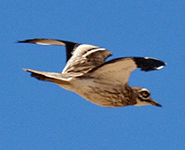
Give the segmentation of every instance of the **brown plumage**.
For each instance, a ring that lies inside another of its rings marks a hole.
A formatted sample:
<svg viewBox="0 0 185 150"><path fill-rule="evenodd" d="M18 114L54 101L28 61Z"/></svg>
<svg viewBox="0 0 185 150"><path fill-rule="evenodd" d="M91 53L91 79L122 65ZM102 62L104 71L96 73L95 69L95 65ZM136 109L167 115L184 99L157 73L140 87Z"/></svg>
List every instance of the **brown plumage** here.
<svg viewBox="0 0 185 150"><path fill-rule="evenodd" d="M106 58L112 55L112 53L103 48L91 45L83 44L59 40L43 39L30 39L23 41L18 41L18 43L31 43L45 45L61 45L66 46L67 63L61 74L60 73L42 72L29 69L23 69L26 71L30 72L32 76L40 80L53 82L63 88L74 92L78 94L87 100L91 102L100 106L109 107L121 107L130 105L139 106L146 105L150 105L161 106L160 104L152 100L150 96L150 93L147 89L139 87L129 87L128 82L131 72L138 68L144 71L149 71L163 68L166 64L159 60L153 58L143 57L130 57L120 58L105 62Z"/></svg>

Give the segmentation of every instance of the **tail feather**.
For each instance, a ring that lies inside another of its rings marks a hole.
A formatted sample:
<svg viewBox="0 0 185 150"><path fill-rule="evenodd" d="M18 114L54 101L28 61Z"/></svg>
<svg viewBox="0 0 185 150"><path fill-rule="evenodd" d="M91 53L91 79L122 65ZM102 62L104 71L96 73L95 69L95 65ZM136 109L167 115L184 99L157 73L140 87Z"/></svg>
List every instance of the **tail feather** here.
<svg viewBox="0 0 185 150"><path fill-rule="evenodd" d="M47 81L53 82L60 85L67 84L69 84L69 79L62 78L62 75L58 73L54 73L46 72L39 71L28 69L23 69L23 70L31 73L31 76L37 78L38 80Z"/></svg>

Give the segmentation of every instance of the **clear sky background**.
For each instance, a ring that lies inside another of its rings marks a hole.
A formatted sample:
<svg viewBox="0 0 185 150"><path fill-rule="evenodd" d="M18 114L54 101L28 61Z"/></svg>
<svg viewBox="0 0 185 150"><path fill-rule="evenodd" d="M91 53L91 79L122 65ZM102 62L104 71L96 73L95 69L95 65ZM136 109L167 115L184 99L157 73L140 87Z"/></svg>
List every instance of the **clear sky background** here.
<svg viewBox="0 0 185 150"><path fill-rule="evenodd" d="M1 34L0 57L0 150L39 150L86 149L90 150L99 149L127 149L131 150L142 149L166 149L171 150L178 149L185 149L185 82L184 78L185 70L185 1L163 0L150 1L146 0L137 1L115 0L110 1L100 0L91 1L87 0L76 1L72 0L63 0L41 1L25 0L13 1L1 0L0 19ZM163 108L152 106L133 107L131 106L120 108L105 108L92 104L73 92L67 91L52 83L39 81L34 78L31 78L29 73L23 71L22 68L28 68L42 71L57 72L61 72L65 65L66 58L65 47L61 46L45 46L29 44L15 44L16 41L32 38L49 38L65 40L105 47L113 53L113 56L107 60L119 57L134 56L154 57L167 62L167 66L159 71L145 72L137 70L132 73L129 84L133 86L147 87L151 92L153 99L162 104Z"/></svg>

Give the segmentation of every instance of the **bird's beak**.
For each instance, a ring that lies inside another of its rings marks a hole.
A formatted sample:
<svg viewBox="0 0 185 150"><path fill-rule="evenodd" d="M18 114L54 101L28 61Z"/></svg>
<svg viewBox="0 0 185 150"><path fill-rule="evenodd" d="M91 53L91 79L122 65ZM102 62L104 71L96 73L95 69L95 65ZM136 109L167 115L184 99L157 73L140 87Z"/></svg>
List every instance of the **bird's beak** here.
<svg viewBox="0 0 185 150"><path fill-rule="evenodd" d="M152 100L151 101L151 105L158 106L158 107L162 107L162 105Z"/></svg>

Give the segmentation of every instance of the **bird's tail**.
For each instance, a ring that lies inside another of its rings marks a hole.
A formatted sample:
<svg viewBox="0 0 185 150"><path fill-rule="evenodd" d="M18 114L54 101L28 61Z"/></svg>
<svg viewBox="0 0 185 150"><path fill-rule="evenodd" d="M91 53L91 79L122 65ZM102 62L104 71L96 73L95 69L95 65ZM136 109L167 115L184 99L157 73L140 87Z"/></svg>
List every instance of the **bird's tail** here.
<svg viewBox="0 0 185 150"><path fill-rule="evenodd" d="M40 71L39 71L28 69L23 69L23 70L31 73L31 76L37 78L39 80L48 81L53 82L59 85L69 84L69 81L61 76L63 75L59 73L44 72Z"/></svg>

